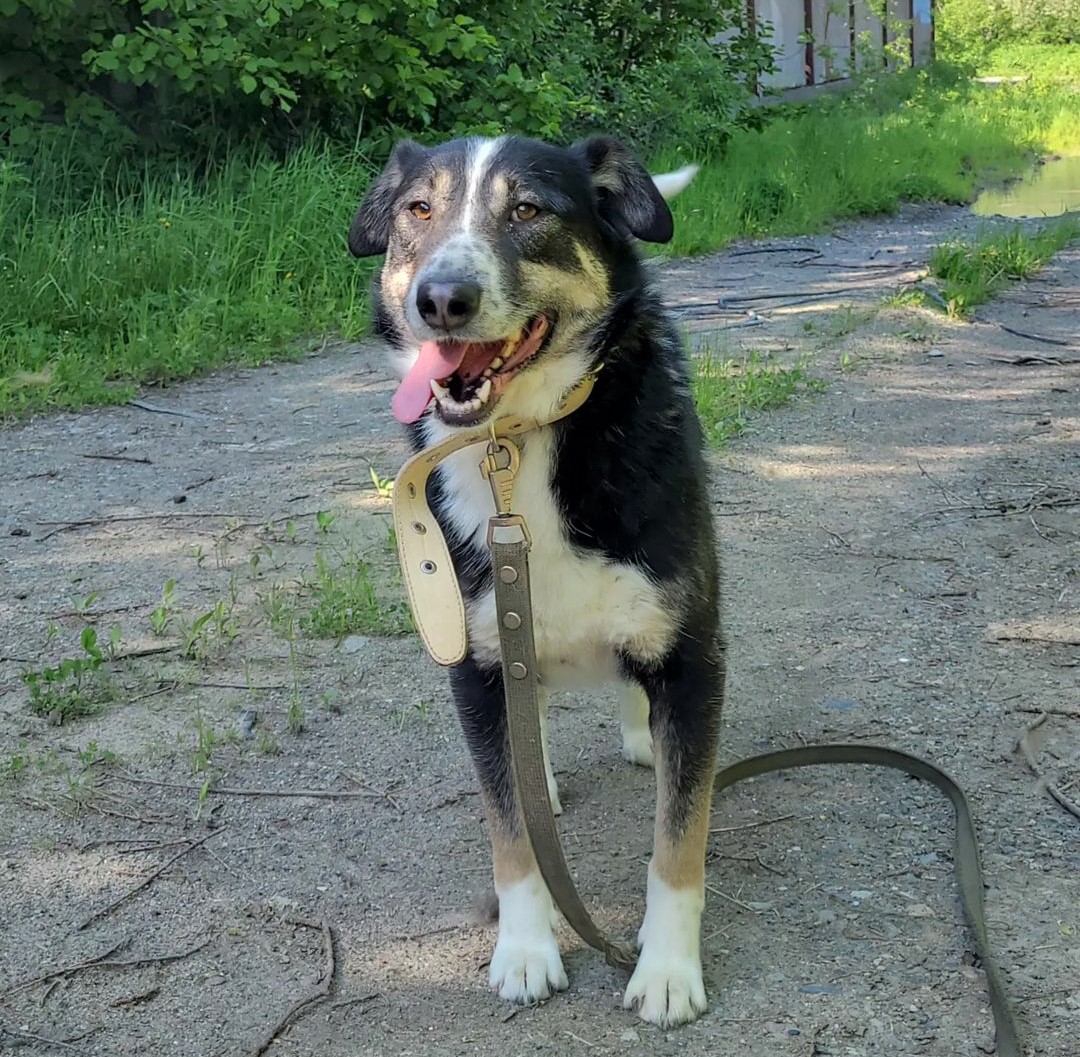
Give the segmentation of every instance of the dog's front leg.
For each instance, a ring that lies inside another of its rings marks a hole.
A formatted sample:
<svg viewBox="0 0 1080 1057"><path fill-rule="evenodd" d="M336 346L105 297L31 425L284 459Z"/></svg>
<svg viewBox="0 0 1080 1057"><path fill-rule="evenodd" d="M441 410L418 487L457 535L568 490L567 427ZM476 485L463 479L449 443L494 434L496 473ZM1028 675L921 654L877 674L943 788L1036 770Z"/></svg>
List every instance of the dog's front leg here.
<svg viewBox="0 0 1080 1057"><path fill-rule="evenodd" d="M556 919L554 904L538 870L516 799L511 771L502 676L498 668L482 669L471 656L452 672L451 682L460 719L483 791L492 843L495 887L499 902L498 940L490 962L489 984L504 999L520 1003L533 1003L569 986L553 931Z"/></svg>
<svg viewBox="0 0 1080 1057"><path fill-rule="evenodd" d="M640 673L640 680L649 696L658 795L653 855L648 872L646 912L638 937L640 957L625 994L624 1005L637 1010L642 1019L666 1028L694 1020L707 1008L700 956L701 917L704 904L704 869L723 685L722 653L710 656L695 643L684 643L658 670Z"/></svg>

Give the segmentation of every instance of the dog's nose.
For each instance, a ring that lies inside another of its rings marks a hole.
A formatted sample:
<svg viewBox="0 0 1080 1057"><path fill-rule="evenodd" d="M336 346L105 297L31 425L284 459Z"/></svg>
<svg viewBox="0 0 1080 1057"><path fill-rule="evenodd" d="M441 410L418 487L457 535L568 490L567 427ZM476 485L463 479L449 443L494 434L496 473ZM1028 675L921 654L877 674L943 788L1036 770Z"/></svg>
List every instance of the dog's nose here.
<svg viewBox="0 0 1080 1057"><path fill-rule="evenodd" d="M466 280L453 282L431 281L421 283L417 291L416 302L420 315L429 326L443 330L453 330L463 327L478 313L481 297L481 289L478 283Z"/></svg>

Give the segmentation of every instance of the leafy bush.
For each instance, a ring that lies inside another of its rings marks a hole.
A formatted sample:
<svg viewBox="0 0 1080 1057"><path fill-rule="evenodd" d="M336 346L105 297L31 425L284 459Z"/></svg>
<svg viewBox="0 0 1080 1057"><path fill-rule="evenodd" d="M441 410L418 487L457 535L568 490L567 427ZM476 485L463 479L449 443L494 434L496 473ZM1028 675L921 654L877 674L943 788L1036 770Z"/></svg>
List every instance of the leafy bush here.
<svg viewBox="0 0 1080 1057"><path fill-rule="evenodd" d="M767 67L771 56L752 39L737 36L732 45L709 45L705 42L742 24L743 0L568 0L534 7L525 18L519 4L465 0L131 0L0 0L0 53L6 57L0 89L0 127L12 147L31 142L60 124L93 129L112 149L121 144L204 150L220 139L255 138L286 146L320 132L349 142L386 140L402 128L414 134L504 130L559 137L593 120L619 124L633 134L638 116L653 129L659 107L646 89L653 86L663 107L673 106L672 88L686 86L688 72L723 101L726 119L739 113L740 83ZM685 111L678 104L665 117Z"/></svg>
<svg viewBox="0 0 1080 1057"><path fill-rule="evenodd" d="M1016 43L1061 45L1080 42L1080 4L1073 0L945 0L938 6L936 38L939 54L947 60L973 64L980 64L995 47Z"/></svg>

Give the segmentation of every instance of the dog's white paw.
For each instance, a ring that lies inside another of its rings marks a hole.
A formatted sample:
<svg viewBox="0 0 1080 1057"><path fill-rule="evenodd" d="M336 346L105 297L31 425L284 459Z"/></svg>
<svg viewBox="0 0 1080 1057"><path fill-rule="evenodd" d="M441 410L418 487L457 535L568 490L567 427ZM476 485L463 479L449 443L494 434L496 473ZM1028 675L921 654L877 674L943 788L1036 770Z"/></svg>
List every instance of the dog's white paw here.
<svg viewBox="0 0 1080 1057"><path fill-rule="evenodd" d="M532 939L500 937L491 960L489 977L490 985L502 999L519 1004L533 1003L550 997L553 992L564 990L568 987L568 981L554 935Z"/></svg>
<svg viewBox="0 0 1080 1057"><path fill-rule="evenodd" d="M504 999L512 1002L528 1004L550 997L553 992L566 989L568 984L554 932L557 917L551 897L539 873L534 872L515 884L499 889L499 936L490 962L489 985Z"/></svg>
<svg viewBox="0 0 1080 1057"><path fill-rule="evenodd" d="M636 1010L641 1019L664 1028L674 1027L694 1020L708 1009L700 961L689 957L671 956L646 947L628 984L624 999L624 1008Z"/></svg>
<svg viewBox="0 0 1080 1057"><path fill-rule="evenodd" d="M624 729L622 735L623 744L622 753L625 759L633 764L650 768L654 767L654 752L652 735L648 727L634 729Z"/></svg>

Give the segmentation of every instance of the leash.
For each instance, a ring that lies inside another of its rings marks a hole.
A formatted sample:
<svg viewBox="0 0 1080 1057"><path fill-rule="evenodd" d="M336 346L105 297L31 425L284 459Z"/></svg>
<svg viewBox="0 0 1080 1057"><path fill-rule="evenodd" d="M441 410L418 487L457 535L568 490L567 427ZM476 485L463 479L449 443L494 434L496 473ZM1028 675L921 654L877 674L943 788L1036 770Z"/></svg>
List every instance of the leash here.
<svg viewBox="0 0 1080 1057"><path fill-rule="evenodd" d="M407 461L397 477L394 490L394 517L400 560L417 628L432 658L442 665L458 664L467 655L468 639L464 605L444 537L426 503L426 485L432 471L447 455L487 440L487 448L479 469L491 487L496 513L488 522L487 543L490 551L503 674L512 771L526 829L540 872L557 907L580 938L603 954L609 965L630 970L638 959L633 948L610 941L596 925L580 897L566 862L548 794L539 712L538 685L528 560L531 539L525 518L513 512L513 485L520 463L520 450L511 438L555 421L575 411L587 399L595 380L595 371L569 392L547 421L513 418L499 419L485 433L456 434ZM934 763L899 750L860 744L825 744L767 753L744 759L717 772L714 793L759 775L807 766L856 764L893 768L931 783L950 800L955 816L955 869L964 912L987 978L998 1057L1023 1057L1015 1013L1007 996L1001 971L991 954L983 895L984 881L975 826L967 797L954 779Z"/></svg>

